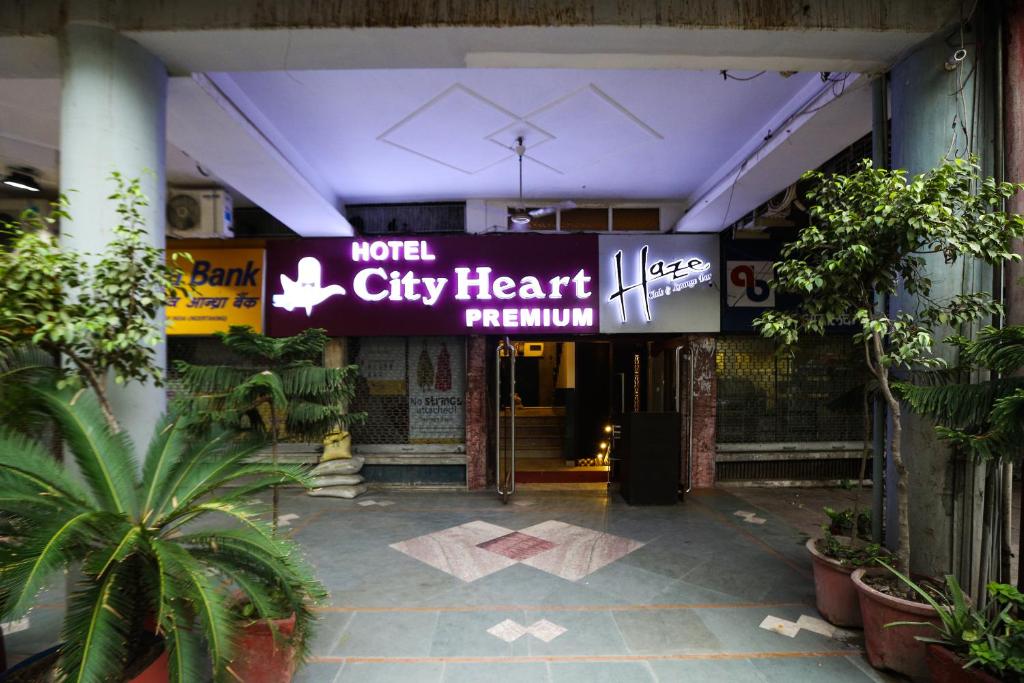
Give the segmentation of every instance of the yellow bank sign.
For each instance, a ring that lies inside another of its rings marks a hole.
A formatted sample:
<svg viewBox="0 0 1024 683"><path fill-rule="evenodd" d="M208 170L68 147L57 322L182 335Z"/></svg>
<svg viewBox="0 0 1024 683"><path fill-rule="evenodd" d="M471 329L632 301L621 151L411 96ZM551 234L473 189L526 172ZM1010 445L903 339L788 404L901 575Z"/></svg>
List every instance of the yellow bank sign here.
<svg viewBox="0 0 1024 683"><path fill-rule="evenodd" d="M166 310L169 335L207 335L227 330L232 325L247 325L262 333L264 249L228 249L188 250L194 262L179 258L174 264L184 270L183 283L191 286L193 293L191 297L172 298Z"/></svg>

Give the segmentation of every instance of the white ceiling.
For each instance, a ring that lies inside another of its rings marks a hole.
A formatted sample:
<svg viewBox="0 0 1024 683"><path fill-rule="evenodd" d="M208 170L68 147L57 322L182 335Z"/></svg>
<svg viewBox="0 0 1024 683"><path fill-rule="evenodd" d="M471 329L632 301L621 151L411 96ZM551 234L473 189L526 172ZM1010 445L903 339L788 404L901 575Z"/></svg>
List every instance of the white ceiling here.
<svg viewBox="0 0 1024 683"><path fill-rule="evenodd" d="M774 72L749 81L725 80L718 72L663 70L471 69L406 69L216 74L212 79L226 91L236 89L244 95L236 105L248 119L265 121L261 128L271 140L283 139L298 165L305 165L345 203L507 197L517 193L517 171L510 145L522 134L528 151L524 172L525 195L534 198L686 199L818 75L804 73L785 78Z"/></svg>
<svg viewBox="0 0 1024 683"><path fill-rule="evenodd" d="M773 71L747 81L725 80L718 71L583 69L493 69L471 68L220 73L173 78L169 90L167 164L168 183L183 186L222 185L233 191L237 205L258 204L301 234L347 234L351 230L337 209L347 203L511 198L517 193L517 167L511 145L519 134L525 139L524 189L527 200L605 200L698 203L679 229L719 229L728 213L745 212L870 128L870 98L849 96L836 101L814 118L830 117L826 126L809 127L776 155L785 178L764 162L759 174L735 185L724 208L708 199L709 188L722 185L737 164L812 94L824 88L816 73L801 73L785 78ZM0 165L30 165L40 170L42 185L55 190L58 184L60 82L56 79L0 79Z"/></svg>

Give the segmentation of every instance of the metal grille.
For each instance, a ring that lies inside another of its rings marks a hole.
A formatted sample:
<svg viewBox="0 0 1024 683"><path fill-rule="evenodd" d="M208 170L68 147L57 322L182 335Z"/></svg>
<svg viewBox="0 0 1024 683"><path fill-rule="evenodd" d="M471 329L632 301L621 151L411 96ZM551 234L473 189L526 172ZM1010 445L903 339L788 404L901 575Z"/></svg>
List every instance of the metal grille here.
<svg viewBox="0 0 1024 683"><path fill-rule="evenodd" d="M229 365L237 367L252 367L252 363L236 354L229 349L216 337L168 337L167 344L167 357L166 390L168 399L173 399L177 392L182 390L180 378L174 367L174 361L181 360L192 364L207 365Z"/></svg>
<svg viewBox="0 0 1024 683"><path fill-rule="evenodd" d="M351 339L350 358L359 368L356 397L352 410L366 413L368 419L362 424L352 426L353 443L360 445L391 445L465 442L465 342L461 337L365 337Z"/></svg>
<svg viewBox="0 0 1024 683"><path fill-rule="evenodd" d="M860 459L840 459L820 460L805 460L754 461L740 462L716 462L716 480L722 482L749 481L856 481L860 473Z"/></svg>
<svg viewBox="0 0 1024 683"><path fill-rule="evenodd" d="M863 437L862 389L866 378L866 370L857 348L848 336L810 337L802 340L791 355L779 355L772 341L754 336L723 336L718 339L716 358L717 382L717 442L722 443L754 443L836 441L860 441Z"/></svg>
<svg viewBox="0 0 1024 683"><path fill-rule="evenodd" d="M465 203L430 203L428 204L379 204L347 205L346 216L353 226L363 234L372 235L460 232L465 232Z"/></svg>

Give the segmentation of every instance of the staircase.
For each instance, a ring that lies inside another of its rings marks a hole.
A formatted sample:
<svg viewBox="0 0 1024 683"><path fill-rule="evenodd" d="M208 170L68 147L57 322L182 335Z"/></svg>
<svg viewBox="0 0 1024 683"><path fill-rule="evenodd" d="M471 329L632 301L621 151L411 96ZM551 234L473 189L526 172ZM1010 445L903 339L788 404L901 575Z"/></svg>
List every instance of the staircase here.
<svg viewBox="0 0 1024 683"><path fill-rule="evenodd" d="M516 457L522 459L563 459L564 421L564 415L520 415L517 410L515 439Z"/></svg>

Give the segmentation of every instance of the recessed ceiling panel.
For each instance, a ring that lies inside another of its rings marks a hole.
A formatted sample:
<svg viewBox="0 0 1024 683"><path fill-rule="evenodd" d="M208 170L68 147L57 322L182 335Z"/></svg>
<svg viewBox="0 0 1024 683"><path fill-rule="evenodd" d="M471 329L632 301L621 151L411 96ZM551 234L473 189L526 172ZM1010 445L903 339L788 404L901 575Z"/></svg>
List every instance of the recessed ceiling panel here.
<svg viewBox="0 0 1024 683"><path fill-rule="evenodd" d="M627 149L662 139L660 134L623 106L592 84L568 95L527 116L530 122L552 132L555 137L545 148L531 152L537 160L551 166L563 169L579 168L599 160L615 156Z"/></svg>
<svg viewBox="0 0 1024 683"><path fill-rule="evenodd" d="M397 124L380 135L378 139L467 174L472 174L509 156L510 152L490 142L486 136L517 121L516 117L474 92L460 85L455 85L404 118Z"/></svg>

